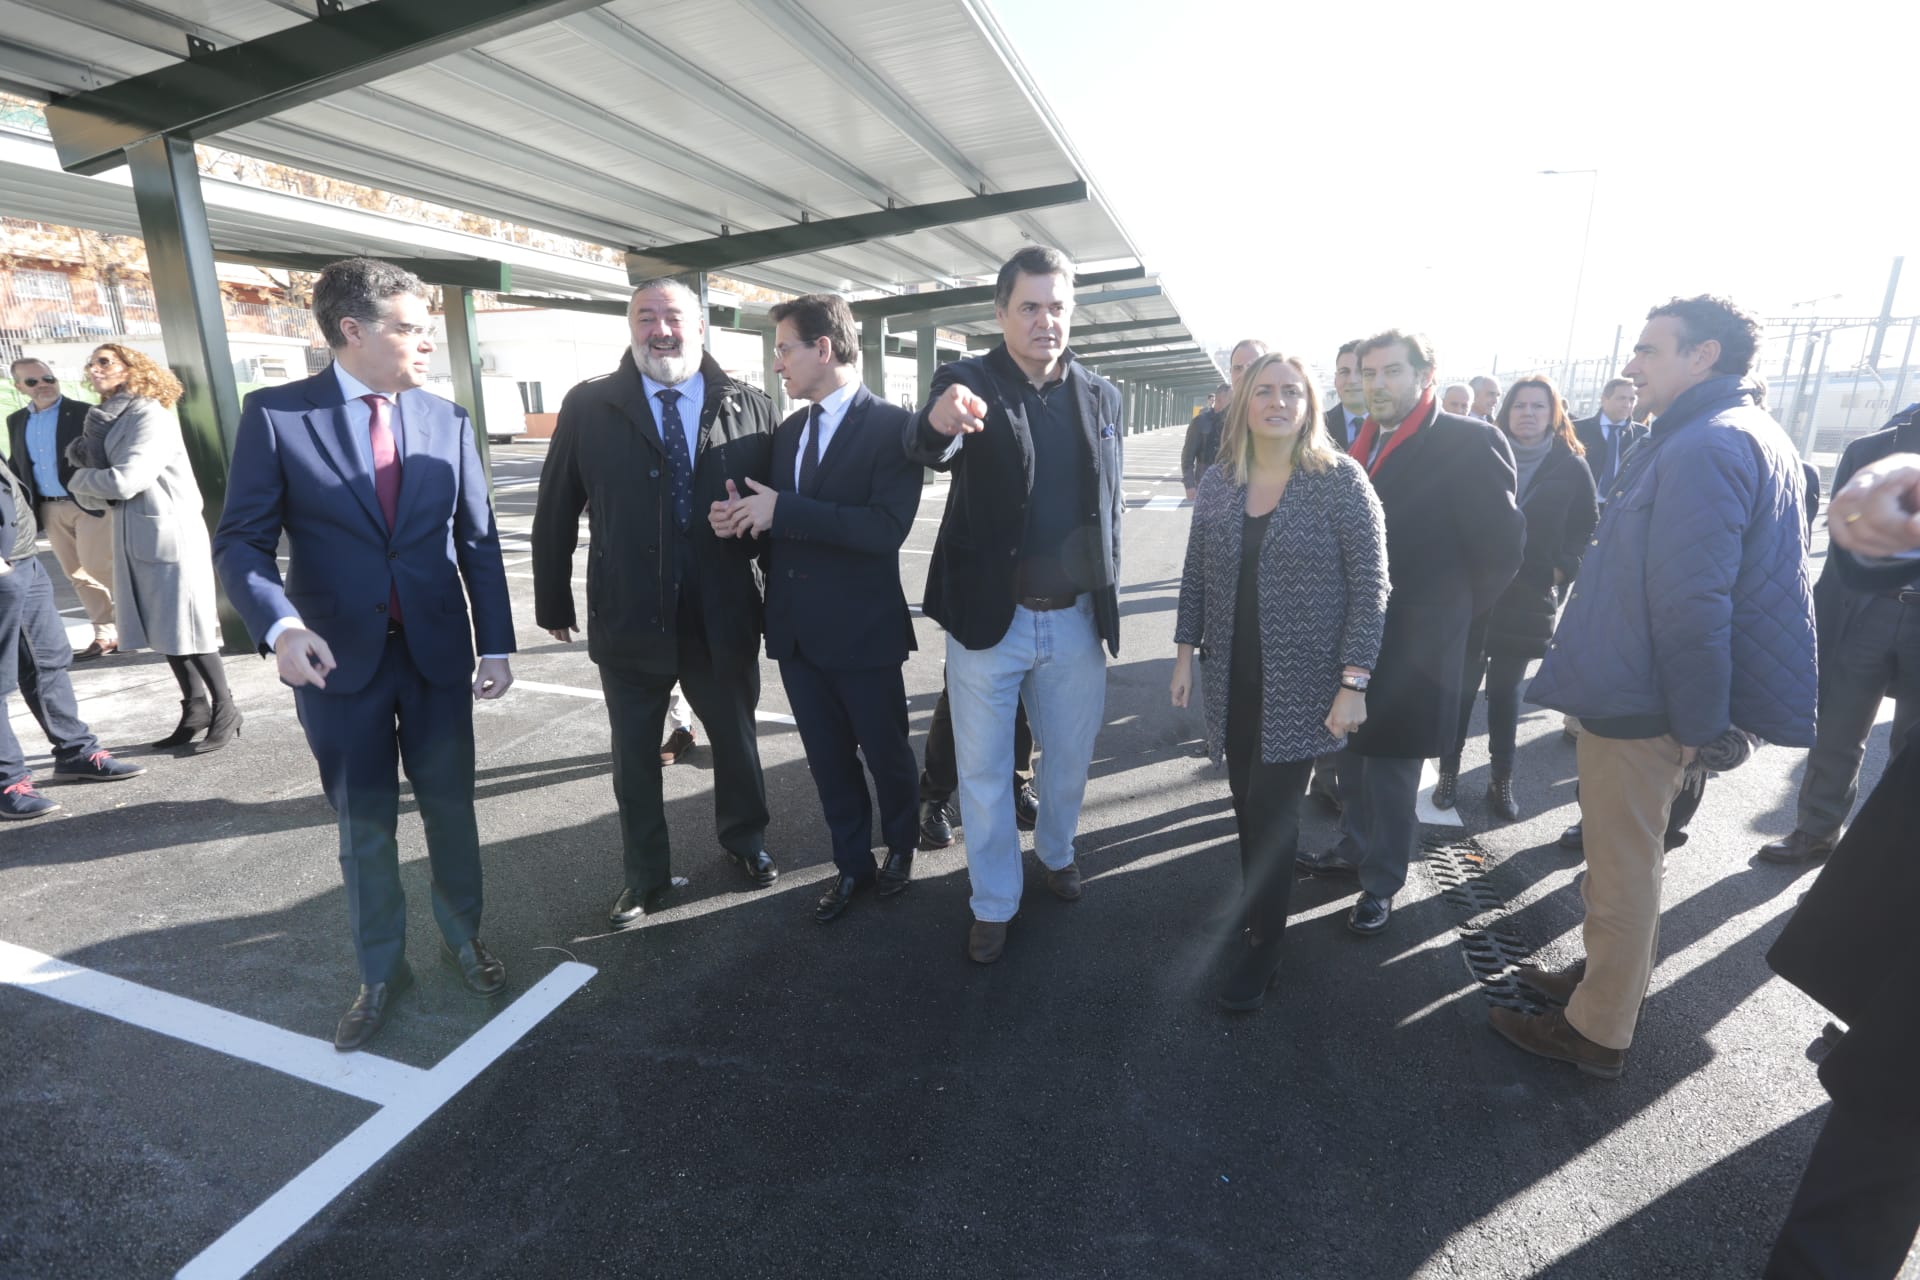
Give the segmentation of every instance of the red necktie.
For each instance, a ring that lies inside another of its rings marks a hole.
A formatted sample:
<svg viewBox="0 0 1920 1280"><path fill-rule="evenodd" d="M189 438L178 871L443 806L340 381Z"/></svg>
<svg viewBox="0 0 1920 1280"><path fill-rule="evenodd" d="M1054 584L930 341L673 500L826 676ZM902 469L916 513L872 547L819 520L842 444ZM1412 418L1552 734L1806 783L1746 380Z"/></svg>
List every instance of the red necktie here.
<svg viewBox="0 0 1920 1280"><path fill-rule="evenodd" d="M391 403L384 395L370 394L362 397L370 409L370 447L376 495L390 534L395 526L402 470L394 437L389 424ZM396 586L390 585L389 618L396 623L402 622L402 613Z"/></svg>

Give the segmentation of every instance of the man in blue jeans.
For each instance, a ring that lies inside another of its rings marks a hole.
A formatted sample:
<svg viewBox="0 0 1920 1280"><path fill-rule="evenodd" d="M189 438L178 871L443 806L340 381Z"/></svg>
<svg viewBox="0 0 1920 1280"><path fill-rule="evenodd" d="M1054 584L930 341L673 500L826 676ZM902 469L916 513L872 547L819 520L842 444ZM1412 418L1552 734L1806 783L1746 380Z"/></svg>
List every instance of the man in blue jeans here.
<svg viewBox="0 0 1920 1280"><path fill-rule="evenodd" d="M1021 896L1023 873L1012 803L1012 742L1016 707L1023 704L1042 758L1036 781L1040 806L1034 844L1052 893L1069 902L1082 895L1073 841L1104 704L1105 646L1117 656L1122 407L1116 387L1077 364L1067 344L1073 308L1073 267L1059 251L1036 246L1017 253L998 273L995 308L1005 341L982 356L947 364L937 371L926 404L904 427L908 458L952 475L947 511L930 565L923 612L948 631L946 672L972 891L968 956L982 964L998 960Z"/></svg>

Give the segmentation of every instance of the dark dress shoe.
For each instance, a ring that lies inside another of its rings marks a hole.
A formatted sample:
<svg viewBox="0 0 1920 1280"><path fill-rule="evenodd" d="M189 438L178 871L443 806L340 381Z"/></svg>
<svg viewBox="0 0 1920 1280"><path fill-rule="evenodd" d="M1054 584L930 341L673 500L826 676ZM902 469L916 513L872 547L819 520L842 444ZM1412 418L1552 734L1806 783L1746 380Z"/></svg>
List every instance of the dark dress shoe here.
<svg viewBox="0 0 1920 1280"><path fill-rule="evenodd" d="M988 922L975 919L970 927L967 948L969 958L975 963L988 964L996 962L1004 952L1008 927L1007 922Z"/></svg>
<svg viewBox="0 0 1920 1280"><path fill-rule="evenodd" d="M1439 769L1438 776L1432 795L1432 804L1437 810L1448 810L1454 808L1456 802L1459 767L1457 761L1451 762L1443 761Z"/></svg>
<svg viewBox="0 0 1920 1280"><path fill-rule="evenodd" d="M1280 938L1255 940L1249 931L1245 936L1241 950L1216 999L1221 1008L1235 1012L1252 1012L1262 1007L1268 991L1277 985L1281 960Z"/></svg>
<svg viewBox="0 0 1920 1280"><path fill-rule="evenodd" d="M96 639L84 649L73 654L72 661L79 662L94 660L118 651L118 642L106 642Z"/></svg>
<svg viewBox="0 0 1920 1280"><path fill-rule="evenodd" d="M1356 866L1341 856L1336 847L1317 854L1303 852L1296 855L1295 862L1298 869L1310 874L1323 876L1334 875L1350 876L1357 874Z"/></svg>
<svg viewBox="0 0 1920 1280"><path fill-rule="evenodd" d="M661 765L666 766L677 763L694 749L696 742L691 730L683 728L675 728L663 742L660 752Z"/></svg>
<svg viewBox="0 0 1920 1280"><path fill-rule="evenodd" d="M1082 897L1083 889L1080 872L1076 862L1070 862L1066 867L1058 869L1047 869L1045 875L1046 882L1049 889L1060 900L1070 902L1077 901Z"/></svg>
<svg viewBox="0 0 1920 1280"><path fill-rule="evenodd" d="M670 907L679 892L688 883L684 878L674 877L667 884L642 891L623 889L608 916L609 926L614 929L626 929L638 923L644 915L657 913Z"/></svg>
<svg viewBox="0 0 1920 1280"><path fill-rule="evenodd" d="M1584 851L1583 821L1576 821L1565 830L1557 842L1559 848L1579 853Z"/></svg>
<svg viewBox="0 0 1920 1280"><path fill-rule="evenodd" d="M748 855L731 854L731 859L744 873L750 881L759 887L771 886L778 877L778 870L768 853L763 849Z"/></svg>
<svg viewBox="0 0 1920 1280"><path fill-rule="evenodd" d="M1814 836L1805 831L1797 829L1784 838L1761 845L1757 855L1761 860L1780 865L1802 865L1822 860L1831 854L1835 846L1835 841Z"/></svg>
<svg viewBox="0 0 1920 1280"><path fill-rule="evenodd" d="M394 1000L413 985L413 974L403 960L398 970L385 982L361 986L357 997L337 1026L334 1044L338 1051L347 1052L362 1048L384 1026Z"/></svg>
<svg viewBox="0 0 1920 1280"><path fill-rule="evenodd" d="M1540 1014L1531 1015L1497 1005L1489 1011L1489 1025L1517 1048L1542 1057L1571 1064L1584 1073L1601 1079L1617 1079L1624 1071L1625 1051L1607 1048L1588 1039L1567 1022L1564 1011L1556 1009Z"/></svg>
<svg viewBox="0 0 1920 1280"><path fill-rule="evenodd" d="M934 850L948 848L955 842L954 826L958 816L951 800L923 801L919 845L920 850Z"/></svg>
<svg viewBox="0 0 1920 1280"><path fill-rule="evenodd" d="M1562 970L1548 970L1536 965L1521 965L1515 972L1515 980L1521 987L1553 1004L1565 1005L1584 977L1586 962L1583 958Z"/></svg>
<svg viewBox="0 0 1920 1280"><path fill-rule="evenodd" d="M483 998L498 995L505 987L505 965L489 953L477 937L461 945L457 950L442 940L442 958L460 971L464 985L472 993Z"/></svg>
<svg viewBox="0 0 1920 1280"><path fill-rule="evenodd" d="M1037 793L1030 779L1016 777L1014 785L1014 807L1017 827L1024 831L1032 831L1036 827L1039 808Z"/></svg>
<svg viewBox="0 0 1920 1280"><path fill-rule="evenodd" d="M878 873L876 892L878 897L890 897L904 891L910 884L914 853L910 851L890 853Z"/></svg>
<svg viewBox="0 0 1920 1280"><path fill-rule="evenodd" d="M1368 893L1362 892L1348 915L1347 926L1353 932L1366 936L1377 935L1387 927L1391 911L1391 900Z"/></svg>
<svg viewBox="0 0 1920 1280"><path fill-rule="evenodd" d="M825 924L837 918L847 910L856 895L874 883L874 877L858 877L841 873L831 886L817 901L814 917L818 923Z"/></svg>

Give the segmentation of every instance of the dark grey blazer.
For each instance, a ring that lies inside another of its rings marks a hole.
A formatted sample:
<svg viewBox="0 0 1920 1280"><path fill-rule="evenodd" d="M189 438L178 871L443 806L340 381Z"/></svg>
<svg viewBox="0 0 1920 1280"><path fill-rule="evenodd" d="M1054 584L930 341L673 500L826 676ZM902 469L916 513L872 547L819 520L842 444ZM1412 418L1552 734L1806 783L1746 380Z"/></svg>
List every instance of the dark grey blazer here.
<svg viewBox="0 0 1920 1280"><path fill-rule="evenodd" d="M1359 462L1342 454L1326 472L1295 472L1275 509L1260 549L1259 594L1263 696L1260 753L1263 763L1299 761L1331 752L1343 744L1324 727L1345 665L1372 669L1379 655L1389 590L1384 512ZM1201 646L1221 660L1204 684L1210 750L1218 760L1224 745L1229 679L1225 668L1232 652L1246 492L1217 463L1203 475L1196 500L1179 599L1175 643Z"/></svg>

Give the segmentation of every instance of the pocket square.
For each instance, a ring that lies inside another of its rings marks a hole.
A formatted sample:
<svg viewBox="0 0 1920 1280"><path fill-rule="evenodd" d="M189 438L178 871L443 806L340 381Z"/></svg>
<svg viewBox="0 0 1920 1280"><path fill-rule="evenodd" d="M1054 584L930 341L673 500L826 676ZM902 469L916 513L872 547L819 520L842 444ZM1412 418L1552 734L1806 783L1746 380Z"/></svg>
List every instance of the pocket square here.
<svg viewBox="0 0 1920 1280"><path fill-rule="evenodd" d="M1102 425L1099 436L1103 439L1113 438L1116 434L1116 427L1112 424Z"/></svg>

